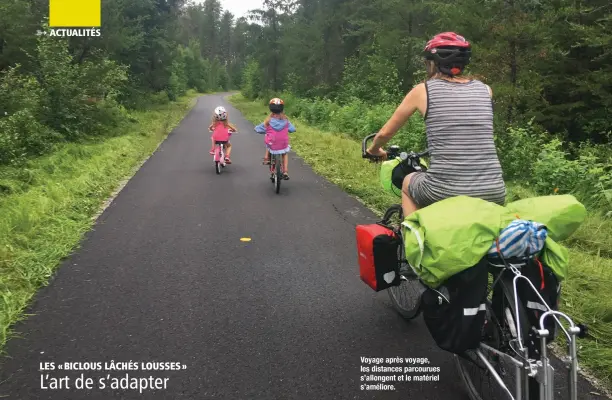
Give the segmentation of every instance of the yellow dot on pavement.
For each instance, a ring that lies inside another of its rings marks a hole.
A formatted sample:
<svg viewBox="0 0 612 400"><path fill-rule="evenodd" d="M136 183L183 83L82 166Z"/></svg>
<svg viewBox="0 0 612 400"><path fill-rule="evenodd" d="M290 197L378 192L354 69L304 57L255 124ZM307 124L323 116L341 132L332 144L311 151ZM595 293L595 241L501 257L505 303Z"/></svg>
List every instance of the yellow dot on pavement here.
<svg viewBox="0 0 612 400"><path fill-rule="evenodd" d="M240 239L242 242L250 242L251 240L251 238L245 237L244 237Z"/></svg>

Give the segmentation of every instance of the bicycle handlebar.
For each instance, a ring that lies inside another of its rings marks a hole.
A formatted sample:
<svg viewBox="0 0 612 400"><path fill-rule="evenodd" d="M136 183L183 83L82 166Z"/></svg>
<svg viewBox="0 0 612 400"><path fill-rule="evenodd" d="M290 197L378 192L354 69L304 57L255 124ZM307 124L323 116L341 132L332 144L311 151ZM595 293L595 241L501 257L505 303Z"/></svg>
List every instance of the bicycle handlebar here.
<svg viewBox="0 0 612 400"><path fill-rule="evenodd" d="M362 158L369 159L375 161L379 161L382 157L374 156L367 152L367 142L378 134L376 132L365 137L362 142ZM411 152L406 154L406 158L404 159L412 158L412 159L424 157L429 155L429 151L427 150L422 152L418 153ZM386 152L391 156L397 156L401 154L399 146L393 146Z"/></svg>

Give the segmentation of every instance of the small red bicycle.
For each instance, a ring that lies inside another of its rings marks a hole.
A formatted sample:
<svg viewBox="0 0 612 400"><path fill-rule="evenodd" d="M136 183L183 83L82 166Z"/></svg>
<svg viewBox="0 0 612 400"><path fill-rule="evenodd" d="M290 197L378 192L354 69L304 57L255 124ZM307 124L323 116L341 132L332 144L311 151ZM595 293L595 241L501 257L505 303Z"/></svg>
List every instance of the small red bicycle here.
<svg viewBox="0 0 612 400"><path fill-rule="evenodd" d="M215 146L213 158L215 164L215 168L216 174L221 174L222 169L226 167L227 163L226 162L225 151L228 141L215 141ZM231 133L235 133L235 131L230 130ZM213 132L210 129L209 132Z"/></svg>

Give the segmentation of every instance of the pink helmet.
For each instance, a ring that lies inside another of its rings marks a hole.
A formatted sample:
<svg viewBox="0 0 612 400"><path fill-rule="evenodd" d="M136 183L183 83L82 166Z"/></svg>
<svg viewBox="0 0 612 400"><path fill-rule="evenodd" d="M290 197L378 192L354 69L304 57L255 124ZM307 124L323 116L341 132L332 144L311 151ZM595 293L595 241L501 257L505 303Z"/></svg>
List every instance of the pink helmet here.
<svg viewBox="0 0 612 400"><path fill-rule="evenodd" d="M441 72L451 76L456 75L462 72L465 66L469 64L471 56L471 45L464 37L453 32L444 32L436 35L428 41L424 49L425 53L425 58L434 62Z"/></svg>

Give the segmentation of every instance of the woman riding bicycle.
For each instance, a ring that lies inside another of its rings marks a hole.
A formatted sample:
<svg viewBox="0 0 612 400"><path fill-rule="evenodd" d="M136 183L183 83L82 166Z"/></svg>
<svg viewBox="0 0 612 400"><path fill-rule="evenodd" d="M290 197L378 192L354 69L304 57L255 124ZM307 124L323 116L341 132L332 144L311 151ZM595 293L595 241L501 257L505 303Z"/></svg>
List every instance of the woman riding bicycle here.
<svg viewBox="0 0 612 400"><path fill-rule="evenodd" d="M386 158L386 152L381 149L407 121L415 111L419 111L425 120L428 148L431 157L429 169L425 172L414 172L405 177L402 187L402 205L404 216L438 201L460 195L475 197L503 205L505 201L506 189L493 137L493 109L491 88L480 81L462 75L465 66L469 64L472 46L461 36L451 31L435 35L424 47L428 79L414 87L406 96L393 115L378 133L368 151L371 155Z"/></svg>

